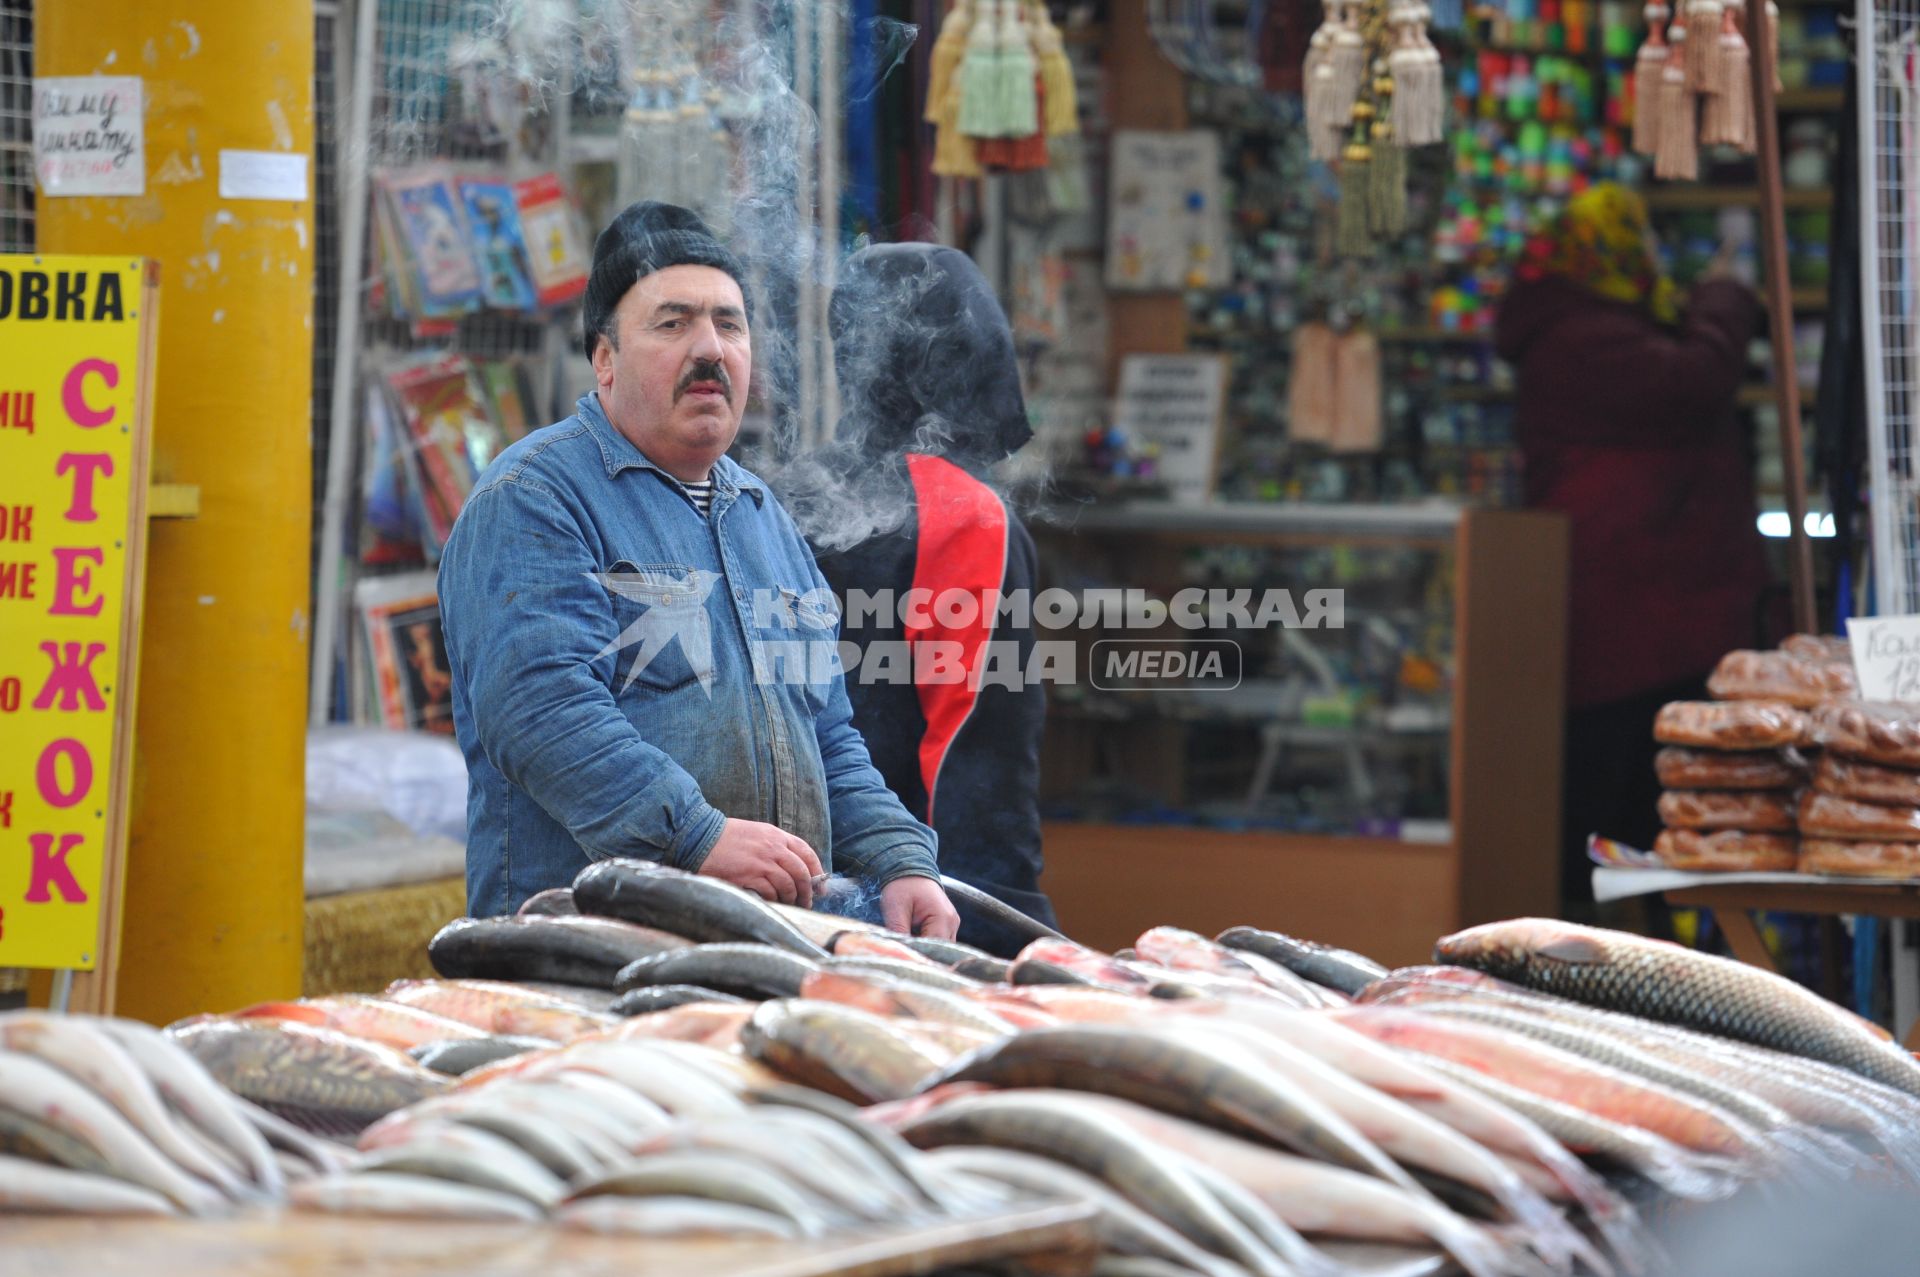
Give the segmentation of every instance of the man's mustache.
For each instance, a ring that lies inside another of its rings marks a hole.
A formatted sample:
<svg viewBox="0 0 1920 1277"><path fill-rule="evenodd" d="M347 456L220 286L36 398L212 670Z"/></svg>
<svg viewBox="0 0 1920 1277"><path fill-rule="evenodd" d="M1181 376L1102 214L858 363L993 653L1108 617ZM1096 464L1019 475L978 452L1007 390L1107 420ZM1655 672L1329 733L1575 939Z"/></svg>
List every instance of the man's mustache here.
<svg viewBox="0 0 1920 1277"><path fill-rule="evenodd" d="M685 394L691 386L698 382L709 381L719 383L727 399L731 399L731 380L723 364L717 361L701 361L692 366L677 384L674 394L676 400Z"/></svg>

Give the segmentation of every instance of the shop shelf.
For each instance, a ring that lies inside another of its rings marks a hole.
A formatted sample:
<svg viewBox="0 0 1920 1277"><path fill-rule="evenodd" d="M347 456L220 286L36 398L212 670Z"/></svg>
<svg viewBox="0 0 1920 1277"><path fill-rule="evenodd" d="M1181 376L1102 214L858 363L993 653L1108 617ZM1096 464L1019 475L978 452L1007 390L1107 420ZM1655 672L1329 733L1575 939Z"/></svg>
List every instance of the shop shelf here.
<svg viewBox="0 0 1920 1277"><path fill-rule="evenodd" d="M1691 184L1654 187L1643 193L1649 208L1663 210L1707 210L1734 205L1759 205L1760 193L1758 186L1726 186ZM1831 188L1814 189L1789 189L1784 192L1783 207L1791 211L1831 209L1834 198Z"/></svg>

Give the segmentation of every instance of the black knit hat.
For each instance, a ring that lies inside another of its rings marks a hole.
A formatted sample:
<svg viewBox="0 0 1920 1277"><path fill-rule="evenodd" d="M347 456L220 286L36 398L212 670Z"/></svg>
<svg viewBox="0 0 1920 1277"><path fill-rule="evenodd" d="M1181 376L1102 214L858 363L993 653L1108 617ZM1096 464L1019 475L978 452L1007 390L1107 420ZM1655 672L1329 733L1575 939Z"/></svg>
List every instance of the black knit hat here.
<svg viewBox="0 0 1920 1277"><path fill-rule="evenodd" d="M701 265L720 269L736 279L745 298L747 287L744 270L737 258L718 240L698 215L684 207L645 199L629 205L596 239L583 313L583 346L590 359L598 338L610 330L617 305L640 277L675 265Z"/></svg>

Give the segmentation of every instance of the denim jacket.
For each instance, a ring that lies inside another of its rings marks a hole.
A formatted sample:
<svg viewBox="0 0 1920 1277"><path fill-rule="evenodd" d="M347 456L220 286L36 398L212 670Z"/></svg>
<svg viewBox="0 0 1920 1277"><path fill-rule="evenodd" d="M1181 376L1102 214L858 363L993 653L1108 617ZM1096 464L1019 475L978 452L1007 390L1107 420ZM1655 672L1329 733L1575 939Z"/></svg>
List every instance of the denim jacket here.
<svg viewBox="0 0 1920 1277"><path fill-rule="evenodd" d="M839 629L830 591L787 513L756 477L726 457L714 465L711 511L703 519L677 482L616 430L591 392L570 418L534 433L504 451L480 477L451 533L439 567L439 592L453 684L453 721L469 770L467 884L470 915L509 913L537 890L566 885L590 859L638 856L697 871L729 816L773 823L810 843L827 869L861 875L874 889L904 875L937 876L933 836L885 787L856 728L834 651Z"/></svg>

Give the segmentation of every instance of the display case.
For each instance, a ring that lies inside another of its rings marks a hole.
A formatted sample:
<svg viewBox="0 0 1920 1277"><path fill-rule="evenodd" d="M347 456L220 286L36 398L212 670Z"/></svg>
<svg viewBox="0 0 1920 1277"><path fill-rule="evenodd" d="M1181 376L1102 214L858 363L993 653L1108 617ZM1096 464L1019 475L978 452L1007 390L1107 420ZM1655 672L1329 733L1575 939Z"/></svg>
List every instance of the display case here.
<svg viewBox="0 0 1920 1277"><path fill-rule="evenodd" d="M1566 599L1567 523L1557 514L1434 506L1224 505L1090 507L1035 522L1044 584L1086 597L1138 590L1151 599L1217 600L1153 630L1078 629L1080 679L1051 688L1041 773L1047 888L1069 933L1097 946L1124 947L1147 926L1170 922L1211 933L1234 924L1258 924L1357 949L1394 964L1422 961L1434 937L1475 921L1556 910ZM1218 651L1228 659L1213 678L1118 677L1116 651ZM1287 597L1257 626L1259 604L1281 590Z"/></svg>

